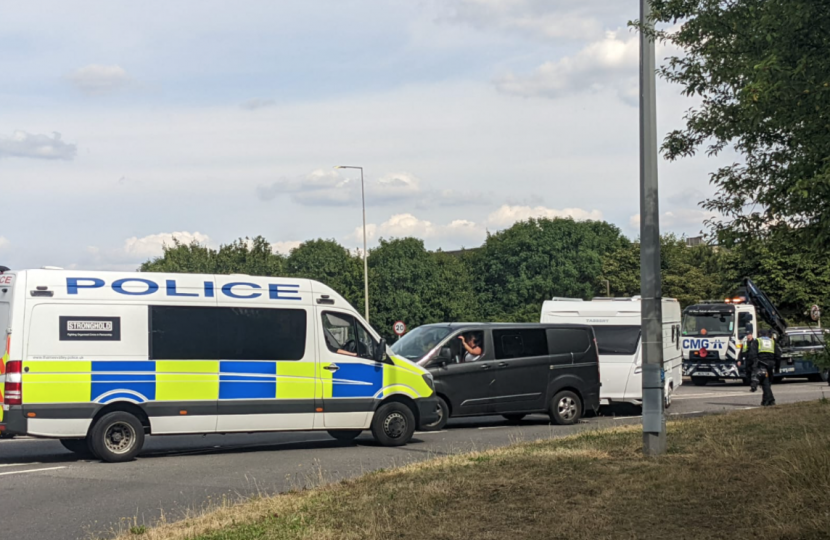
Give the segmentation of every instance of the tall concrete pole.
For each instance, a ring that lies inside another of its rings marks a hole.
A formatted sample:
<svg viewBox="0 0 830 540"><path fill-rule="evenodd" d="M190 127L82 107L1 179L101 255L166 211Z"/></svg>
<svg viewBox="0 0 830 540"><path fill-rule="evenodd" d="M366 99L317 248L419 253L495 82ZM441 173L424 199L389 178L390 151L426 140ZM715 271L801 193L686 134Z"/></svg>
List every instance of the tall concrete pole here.
<svg viewBox="0 0 830 540"><path fill-rule="evenodd" d="M665 418L662 323L659 213L658 190L658 157L656 123L655 46L653 39L641 30L640 37L640 229L641 255L642 337L643 371L643 438L645 455L652 456L663 454L666 450L666 425ZM649 0L641 0L640 21L649 29L653 27L650 18L651 8Z"/></svg>

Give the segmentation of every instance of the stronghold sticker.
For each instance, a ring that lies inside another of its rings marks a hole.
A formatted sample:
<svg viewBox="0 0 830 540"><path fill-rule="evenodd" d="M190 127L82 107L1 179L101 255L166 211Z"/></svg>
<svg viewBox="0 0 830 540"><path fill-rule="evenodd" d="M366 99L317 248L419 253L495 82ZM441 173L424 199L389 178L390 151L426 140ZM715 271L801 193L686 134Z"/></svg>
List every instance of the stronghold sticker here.
<svg viewBox="0 0 830 540"><path fill-rule="evenodd" d="M59 329L61 341L121 341L121 331L120 317L96 317L60 316Z"/></svg>

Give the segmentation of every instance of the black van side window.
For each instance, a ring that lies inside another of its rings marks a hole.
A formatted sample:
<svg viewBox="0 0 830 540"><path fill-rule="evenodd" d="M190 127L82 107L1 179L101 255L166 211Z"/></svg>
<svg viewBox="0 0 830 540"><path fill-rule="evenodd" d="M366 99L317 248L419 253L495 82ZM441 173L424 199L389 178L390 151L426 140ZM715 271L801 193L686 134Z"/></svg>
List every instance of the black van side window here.
<svg viewBox="0 0 830 540"><path fill-rule="evenodd" d="M172 306L149 306L149 349L151 360L300 360L305 354L307 317L304 309L280 309Z"/></svg>
<svg viewBox="0 0 830 540"><path fill-rule="evenodd" d="M549 354L547 340L544 329L514 329L512 330L493 330L493 334L495 349L495 355L496 359L506 359L522 357L526 357L545 356Z"/></svg>
<svg viewBox="0 0 830 540"><path fill-rule="evenodd" d="M551 328L547 330L550 353L552 355L576 353L577 354L586 352L590 345L590 340L588 331L584 329L572 328Z"/></svg>

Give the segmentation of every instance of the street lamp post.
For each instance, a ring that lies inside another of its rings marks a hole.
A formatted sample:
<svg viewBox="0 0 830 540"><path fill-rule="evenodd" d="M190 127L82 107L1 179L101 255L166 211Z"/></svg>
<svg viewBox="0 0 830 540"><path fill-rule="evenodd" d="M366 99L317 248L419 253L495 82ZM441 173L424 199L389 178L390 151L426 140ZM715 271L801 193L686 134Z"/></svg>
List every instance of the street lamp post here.
<svg viewBox="0 0 830 540"><path fill-rule="evenodd" d="M658 168L656 127L655 42L648 30L653 30L650 0L640 0L640 22L643 26L640 31L640 203L642 330L643 371L642 376L643 416L643 450L646 455L653 456L665 453L666 449L665 393L663 366L662 315L662 299L658 191Z"/></svg>
<svg viewBox="0 0 830 540"><path fill-rule="evenodd" d="M365 193L363 167L359 166L336 166L335 169L356 169L360 170L361 180L361 193L362 201L363 223L363 247L364 283L364 316L367 323L369 323L369 302L368 279L367 248L366 216L365 203Z"/></svg>

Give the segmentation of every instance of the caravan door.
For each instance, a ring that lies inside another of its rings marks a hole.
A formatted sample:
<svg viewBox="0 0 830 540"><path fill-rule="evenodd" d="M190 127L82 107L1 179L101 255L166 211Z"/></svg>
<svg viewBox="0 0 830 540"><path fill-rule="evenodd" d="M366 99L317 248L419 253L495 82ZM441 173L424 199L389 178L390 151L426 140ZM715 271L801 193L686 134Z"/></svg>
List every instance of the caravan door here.
<svg viewBox="0 0 830 540"><path fill-rule="evenodd" d="M637 377L641 377L637 360L640 356L640 326L628 325L595 325L594 329L598 346L600 362L600 374L602 385L600 392L601 399L615 401L640 398L632 398L635 387L641 392L641 378L640 385L635 386Z"/></svg>

